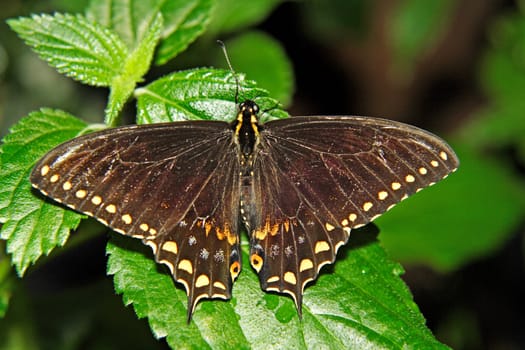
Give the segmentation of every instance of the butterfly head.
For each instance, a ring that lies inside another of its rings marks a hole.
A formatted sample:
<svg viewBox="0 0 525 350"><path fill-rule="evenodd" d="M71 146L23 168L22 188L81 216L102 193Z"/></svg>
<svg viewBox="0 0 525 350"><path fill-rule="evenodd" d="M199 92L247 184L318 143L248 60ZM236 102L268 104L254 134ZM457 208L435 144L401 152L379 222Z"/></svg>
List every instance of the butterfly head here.
<svg viewBox="0 0 525 350"><path fill-rule="evenodd" d="M245 101L239 104L239 117L241 117L244 121L248 121L250 123L257 123L257 116L259 112L259 106L252 100L245 100Z"/></svg>

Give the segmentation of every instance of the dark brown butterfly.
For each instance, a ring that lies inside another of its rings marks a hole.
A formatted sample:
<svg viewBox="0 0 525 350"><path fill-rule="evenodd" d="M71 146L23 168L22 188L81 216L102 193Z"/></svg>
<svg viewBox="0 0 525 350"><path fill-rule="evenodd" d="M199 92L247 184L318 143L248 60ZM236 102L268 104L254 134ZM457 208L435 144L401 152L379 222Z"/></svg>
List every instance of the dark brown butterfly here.
<svg viewBox="0 0 525 350"><path fill-rule="evenodd" d="M292 295L300 315L303 291L308 282L316 279L322 266L334 262L338 249L347 242L352 229L365 225L410 195L444 178L458 167L459 162L452 149L442 139L415 127L388 120L349 116L320 116L296 117L259 124L256 102L248 100L240 104L237 118L231 123L216 121L193 121L119 127L78 137L55 148L38 162L31 176L33 186L56 201L95 218L119 233L140 239L153 250L156 261L169 267L175 281L185 286L188 297L188 318L192 316L196 303L202 298L230 298L232 285L241 268L239 241L240 225L244 224L250 236L250 263L258 273L262 289Z"/></svg>

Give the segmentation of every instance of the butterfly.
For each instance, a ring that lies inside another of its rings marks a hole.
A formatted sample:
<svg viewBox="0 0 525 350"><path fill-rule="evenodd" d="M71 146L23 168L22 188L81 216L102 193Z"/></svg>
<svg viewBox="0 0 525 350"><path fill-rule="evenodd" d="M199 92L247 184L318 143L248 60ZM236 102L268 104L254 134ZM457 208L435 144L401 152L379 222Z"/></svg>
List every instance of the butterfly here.
<svg viewBox="0 0 525 350"><path fill-rule="evenodd" d="M241 271L240 232L243 225L248 232L250 244L250 264L258 274L262 289L291 295L301 316L302 295L306 284L316 279L322 267L335 261L337 251L348 241L351 231L367 224L405 198L444 178L458 167L459 161L453 150L440 138L419 128L390 120L351 116L316 116L296 117L259 123L259 106L251 99L239 104L237 117L230 123L219 121L190 121L119 127L80 136L56 147L39 160L31 174L31 184L45 195L70 208L93 217L116 232L139 239L152 249L156 261L168 267L174 280L184 286L188 299L188 320L190 320L196 305L203 298L230 299L233 283Z"/></svg>

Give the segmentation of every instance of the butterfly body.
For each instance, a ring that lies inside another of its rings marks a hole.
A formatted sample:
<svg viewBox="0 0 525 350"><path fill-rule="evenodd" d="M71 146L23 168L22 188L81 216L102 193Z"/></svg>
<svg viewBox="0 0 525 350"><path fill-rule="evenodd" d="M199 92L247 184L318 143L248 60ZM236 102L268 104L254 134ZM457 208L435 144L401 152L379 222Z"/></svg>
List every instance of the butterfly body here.
<svg viewBox="0 0 525 350"><path fill-rule="evenodd" d="M259 275L262 289L292 295L300 314L304 285L316 278L322 266L334 261L338 249L347 242L352 229L365 225L406 197L440 180L456 169L459 163L453 151L444 141L423 130L393 121L360 117L297 117L258 124L258 105L251 100L240 103L238 117L231 123L215 121L195 121L120 127L78 137L55 148L38 162L31 176L33 186L56 201L95 218L120 233L140 239L153 250L156 261L167 266L176 281L184 285L188 296L188 318L201 298L230 298L232 285L241 268L239 233L243 223L250 237L250 263Z"/></svg>

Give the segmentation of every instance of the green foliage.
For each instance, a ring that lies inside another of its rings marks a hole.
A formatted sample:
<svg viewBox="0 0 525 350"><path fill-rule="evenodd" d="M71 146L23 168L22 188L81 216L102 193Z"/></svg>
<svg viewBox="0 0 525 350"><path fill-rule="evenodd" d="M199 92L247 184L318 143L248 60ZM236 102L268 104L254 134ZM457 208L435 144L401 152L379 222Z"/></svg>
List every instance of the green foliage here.
<svg viewBox="0 0 525 350"><path fill-rule="evenodd" d="M52 249L65 243L69 235L69 231L77 227L80 220L80 215L52 204L35 195L31 190L29 175L35 162L51 148L78 135L81 130L85 127L84 123L61 111L43 109L29 115L12 128L11 133L4 138L0 154L0 220L3 224L0 233L0 237L7 241L7 252L11 254L11 260L21 277L28 267L44 254L48 254Z"/></svg>
<svg viewBox="0 0 525 350"><path fill-rule="evenodd" d="M390 41L393 45L393 60L398 69L405 73L413 71L417 58L425 54L425 51L433 47L446 27L446 23L451 17L452 10L457 3L451 0L429 0L425 1L413 0L404 0L397 9L394 15L390 33L391 37Z"/></svg>
<svg viewBox="0 0 525 350"><path fill-rule="evenodd" d="M521 15L516 15L502 19L496 23L491 33L491 41L493 48L484 57L482 75L482 82L487 93L491 98L491 106L483 111L480 117L472 122L469 127L464 129L462 135L471 147L484 147L491 146L502 147L516 146L521 160L525 160L525 119L522 114L525 109L525 100L522 93L525 86L525 64L522 58L525 48L525 17Z"/></svg>
<svg viewBox="0 0 525 350"><path fill-rule="evenodd" d="M128 55L128 50L120 38L112 31L86 19L82 15L56 14L52 16L45 15L34 15L30 17L8 20L9 25L43 59L60 72L74 79L89 85L109 87L114 76L119 74L124 61Z"/></svg>
<svg viewBox="0 0 525 350"><path fill-rule="evenodd" d="M144 41L151 43L147 38L159 15L163 17L164 23L161 33L161 42L157 48L156 59L156 64L164 64L182 51L202 33L210 20L214 2L210 0L173 0L169 1L159 0L134 0L130 1L120 0L92 0L86 14L87 18L99 23L105 27L111 29L123 40L127 47L131 50L137 47Z"/></svg>

